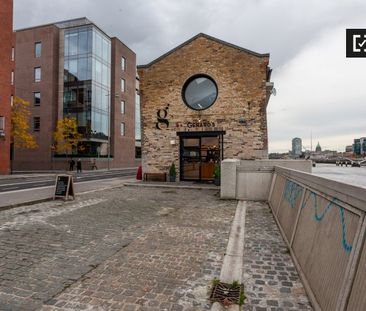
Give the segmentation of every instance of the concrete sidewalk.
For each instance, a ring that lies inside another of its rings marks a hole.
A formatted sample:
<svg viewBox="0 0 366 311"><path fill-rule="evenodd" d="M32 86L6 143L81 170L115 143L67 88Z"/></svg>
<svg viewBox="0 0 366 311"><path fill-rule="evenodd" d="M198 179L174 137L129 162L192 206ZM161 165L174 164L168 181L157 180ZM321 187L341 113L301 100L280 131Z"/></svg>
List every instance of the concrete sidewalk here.
<svg viewBox="0 0 366 311"><path fill-rule="evenodd" d="M76 170L72 171L64 170L61 170L57 171L14 171L13 174L5 175L0 175L0 181L9 179L10 180L18 179L41 178L54 177L58 174L71 174L76 176L77 174ZM137 171L137 167L131 167L129 168L113 168L109 170L108 169L88 170L83 170L83 174L91 174L89 173L96 174L101 173L112 172L111 173L120 171L133 170Z"/></svg>
<svg viewBox="0 0 366 311"><path fill-rule="evenodd" d="M55 186L47 186L43 187L33 188L27 189L14 191L2 192L0 194L0 211L2 209L20 205L25 204L33 204L52 199L55 191ZM117 177L117 178L106 179L100 180L86 181L81 183L74 183L74 188L77 195L84 192L91 191L98 191L110 188L123 187L123 183L127 180L132 180L128 178Z"/></svg>

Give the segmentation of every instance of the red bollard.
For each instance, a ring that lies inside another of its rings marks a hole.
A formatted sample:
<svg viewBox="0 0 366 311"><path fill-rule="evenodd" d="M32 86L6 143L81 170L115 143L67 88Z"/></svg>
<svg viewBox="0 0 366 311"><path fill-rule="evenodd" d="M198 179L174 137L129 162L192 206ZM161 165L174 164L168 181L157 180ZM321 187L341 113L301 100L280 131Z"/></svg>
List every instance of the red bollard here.
<svg viewBox="0 0 366 311"><path fill-rule="evenodd" d="M142 166L139 166L137 171L136 178L138 180L142 180Z"/></svg>

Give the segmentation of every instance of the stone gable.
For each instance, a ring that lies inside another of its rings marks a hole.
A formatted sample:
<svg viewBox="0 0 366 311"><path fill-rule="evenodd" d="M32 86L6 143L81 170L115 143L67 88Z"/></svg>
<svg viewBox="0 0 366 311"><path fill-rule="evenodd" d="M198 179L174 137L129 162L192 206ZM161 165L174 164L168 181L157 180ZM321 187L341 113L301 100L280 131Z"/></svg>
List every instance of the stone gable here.
<svg viewBox="0 0 366 311"><path fill-rule="evenodd" d="M140 79L141 101L142 147L142 163L144 172L168 172L169 165L174 161L179 170L179 139L176 132L195 131L225 131L224 140L224 158L257 159L266 158L268 154L266 108L269 96L266 87L269 56L265 55L259 56L199 35L197 38L148 66L141 66L138 70ZM218 96L216 101L210 108L200 111L193 110L187 107L182 98L182 88L187 79L196 74L207 74L216 82L218 89ZM168 120L169 124L158 121L158 112L162 119ZM161 129L157 129L157 121Z"/></svg>

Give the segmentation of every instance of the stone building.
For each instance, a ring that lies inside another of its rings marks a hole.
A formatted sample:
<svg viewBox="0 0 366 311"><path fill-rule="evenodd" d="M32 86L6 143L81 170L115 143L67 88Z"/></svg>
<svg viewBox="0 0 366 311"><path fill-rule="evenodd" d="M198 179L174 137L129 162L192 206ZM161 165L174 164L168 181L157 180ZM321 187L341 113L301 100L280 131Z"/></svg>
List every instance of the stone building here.
<svg viewBox="0 0 366 311"><path fill-rule="evenodd" d="M301 156L302 154L302 139L297 137L296 137L292 139L292 149L291 154L292 152L292 157L297 158Z"/></svg>
<svg viewBox="0 0 366 311"><path fill-rule="evenodd" d="M103 30L86 18L69 20L15 31L16 46L15 55L16 64L15 77L15 95L30 102L31 118L31 127L39 148L30 150L14 150L13 166L14 170L46 170L67 168L67 158L65 154L55 154L53 134L56 128L57 121L66 117L71 117L77 119L78 131L83 137L78 147L73 150L73 157L81 158L85 169L91 168L94 158L98 168L135 167L135 120L136 74L136 54L117 38L108 36Z"/></svg>
<svg viewBox="0 0 366 311"><path fill-rule="evenodd" d="M1 0L0 19L0 58L1 62L0 71L0 174L9 174L10 170L10 149L11 109L11 85L13 77L12 71L13 51L12 47L13 7L13 0Z"/></svg>
<svg viewBox="0 0 366 311"><path fill-rule="evenodd" d="M143 173L167 173L172 162L177 166L180 180L212 180L215 164L225 158L260 159L268 157L267 119L266 110L273 86L270 81L269 54L260 54L217 39L205 34L199 34L146 65L138 66L140 82L142 138L142 165Z"/></svg>

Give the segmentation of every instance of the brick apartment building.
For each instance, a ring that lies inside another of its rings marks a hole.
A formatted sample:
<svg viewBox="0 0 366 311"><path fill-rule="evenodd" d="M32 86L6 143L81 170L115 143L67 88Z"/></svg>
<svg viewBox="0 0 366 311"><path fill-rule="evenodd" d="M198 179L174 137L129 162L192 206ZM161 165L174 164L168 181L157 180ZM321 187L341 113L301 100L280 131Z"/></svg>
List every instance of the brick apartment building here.
<svg viewBox="0 0 366 311"><path fill-rule="evenodd" d="M15 31L16 46L15 55L16 64L15 75L15 95L30 102L32 130L39 148L31 150L14 150L13 170L46 170L67 168L67 160L64 155L55 154L53 134L58 120L68 116L76 118L78 125L78 131L84 136L79 146L73 153L73 158L81 158L85 169L91 168L91 163L95 159L98 168L135 167L135 109L136 87L136 54L117 38L111 38L97 26L86 18L81 18ZM110 153L107 151L110 144Z"/></svg>
<svg viewBox="0 0 366 311"><path fill-rule="evenodd" d="M267 158L268 154L266 109L273 86L270 81L269 54L261 54L247 50L204 34L199 34L191 39L146 65L137 67L140 80L142 139L142 168L144 173L168 173L170 165L175 162L180 180L212 181L215 164L226 158L255 159Z"/></svg>
<svg viewBox="0 0 366 311"><path fill-rule="evenodd" d="M0 58L1 62L0 73L0 174L8 174L10 170L10 135L11 121L10 117L11 107L11 90L12 68L12 56L13 12L13 0L1 0L0 19Z"/></svg>

